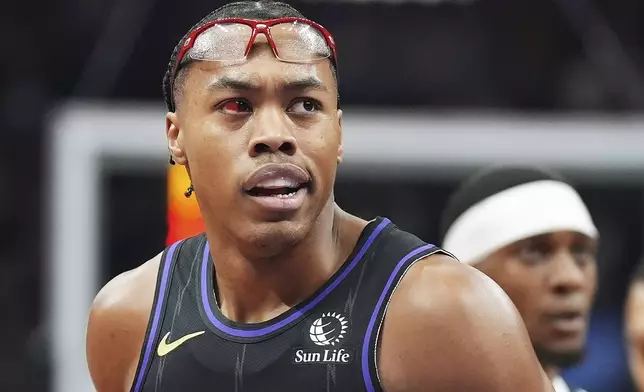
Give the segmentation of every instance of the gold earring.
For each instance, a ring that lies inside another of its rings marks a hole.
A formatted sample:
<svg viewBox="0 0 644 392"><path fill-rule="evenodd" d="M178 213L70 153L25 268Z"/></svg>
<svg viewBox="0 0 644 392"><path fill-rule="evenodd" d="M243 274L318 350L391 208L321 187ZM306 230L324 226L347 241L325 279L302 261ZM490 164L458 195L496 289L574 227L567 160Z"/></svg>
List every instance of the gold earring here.
<svg viewBox="0 0 644 392"><path fill-rule="evenodd" d="M187 188L187 189L184 194L184 195L186 198L190 198L194 191L194 188L192 184Z"/></svg>

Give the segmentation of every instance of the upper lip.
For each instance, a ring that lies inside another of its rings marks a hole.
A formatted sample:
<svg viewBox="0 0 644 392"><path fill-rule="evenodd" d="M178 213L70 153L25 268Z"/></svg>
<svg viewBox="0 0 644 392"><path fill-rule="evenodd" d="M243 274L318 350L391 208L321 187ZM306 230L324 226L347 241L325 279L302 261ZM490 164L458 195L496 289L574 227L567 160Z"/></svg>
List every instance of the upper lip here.
<svg viewBox="0 0 644 392"><path fill-rule="evenodd" d="M249 191L267 180L284 179L289 182L295 187L298 187L306 184L310 182L310 178L306 171L299 167L293 164L284 164L271 163L262 166L255 170L243 184L243 188L245 191Z"/></svg>

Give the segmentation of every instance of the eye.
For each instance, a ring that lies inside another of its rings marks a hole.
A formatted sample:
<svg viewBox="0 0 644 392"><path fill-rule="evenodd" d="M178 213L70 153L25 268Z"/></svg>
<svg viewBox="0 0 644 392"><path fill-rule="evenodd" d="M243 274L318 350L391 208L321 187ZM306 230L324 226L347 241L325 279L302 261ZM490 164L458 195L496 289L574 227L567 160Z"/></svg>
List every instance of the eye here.
<svg viewBox="0 0 644 392"><path fill-rule="evenodd" d="M235 114L251 113L252 109L251 105L246 100L238 99L226 101L220 105L220 111L226 114L237 115Z"/></svg>
<svg viewBox="0 0 644 392"><path fill-rule="evenodd" d="M540 242L534 241L530 241L525 243L519 248L518 255L521 261L526 264L531 265L535 265L547 260L548 256L552 253L550 248L547 244Z"/></svg>
<svg viewBox="0 0 644 392"><path fill-rule="evenodd" d="M314 113L321 110L321 105L318 101L311 99L299 99L294 102L289 106L287 110L289 113L300 114L309 114Z"/></svg>
<svg viewBox="0 0 644 392"><path fill-rule="evenodd" d="M582 264L589 263L594 261L596 257L596 252L595 247L589 244L578 243L572 246L570 250L572 255L578 262Z"/></svg>

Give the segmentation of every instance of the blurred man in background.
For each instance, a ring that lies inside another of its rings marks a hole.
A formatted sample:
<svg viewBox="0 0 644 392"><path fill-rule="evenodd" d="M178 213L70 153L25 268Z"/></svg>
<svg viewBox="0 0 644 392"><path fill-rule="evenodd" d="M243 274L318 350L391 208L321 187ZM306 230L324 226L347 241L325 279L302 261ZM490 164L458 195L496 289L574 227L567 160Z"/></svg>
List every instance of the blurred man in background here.
<svg viewBox="0 0 644 392"><path fill-rule="evenodd" d="M639 392L644 391L644 258L642 258L635 271L629 288L625 312L626 338L631 376Z"/></svg>
<svg viewBox="0 0 644 392"><path fill-rule="evenodd" d="M583 359L590 313L596 289L596 255L598 232L584 203L575 190L556 175L535 168L519 167L493 167L476 174L464 182L450 198L443 214L441 228L443 247L465 263L474 266L489 276L501 286L514 302L525 322L535 350L554 387L557 392L573 391L559 375L561 370L578 363Z"/></svg>
<svg viewBox="0 0 644 392"><path fill-rule="evenodd" d="M385 217L368 222L342 211L334 202L333 191L338 164L342 161L342 112L338 106L335 42L326 30L286 4L270 2L238 2L219 8L194 26L179 43L170 60L164 84L167 105L166 128L171 160L187 168L191 182L185 196L197 193L206 233L177 242L138 268L114 278L98 293L91 310L87 335L87 355L91 376L99 392L146 391L357 391L419 392L423 391L538 392L550 389L516 310L500 288L481 273L457 262L438 248L394 227Z"/></svg>

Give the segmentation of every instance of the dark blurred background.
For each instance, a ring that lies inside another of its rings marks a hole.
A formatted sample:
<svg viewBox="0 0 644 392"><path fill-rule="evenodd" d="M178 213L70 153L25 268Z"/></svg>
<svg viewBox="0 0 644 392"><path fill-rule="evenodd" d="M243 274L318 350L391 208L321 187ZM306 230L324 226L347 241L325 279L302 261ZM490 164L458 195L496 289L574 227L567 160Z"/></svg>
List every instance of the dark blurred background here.
<svg viewBox="0 0 644 392"><path fill-rule="evenodd" d="M436 113L508 113L529 118L536 116L621 119L641 115L644 108L644 3L640 0L499 0L347 1L299 1L290 3L331 31L338 42L340 89L344 107L367 107L380 113L411 108L431 116ZM162 103L161 82L172 48L190 26L224 2L192 0L173 2L165 0L54 0L35 3L12 2L3 5L0 20L4 47L0 85L3 118L0 166L0 303L1 314L0 391L52 391L51 330L47 323L48 201L50 194L48 171L51 140L49 119L67 101ZM628 276L642 251L644 212L644 180L637 174L626 181L578 181L579 188L602 232L600 288L587 362L567 375L591 391L631 391L621 342L622 310ZM166 179L162 166L155 174L128 171L106 172L100 179L103 187L100 254L102 265L100 283L156 254L165 245ZM447 196L466 172L440 177L405 176L398 179L341 175L337 188L338 201L348 210L366 218L381 214L430 241L437 240L437 218ZM426 153L446 146L429 145ZM611 127L606 127L605 138L611 139ZM580 133L578 144L584 145L584 134ZM542 133L557 132L544 127Z"/></svg>

